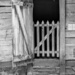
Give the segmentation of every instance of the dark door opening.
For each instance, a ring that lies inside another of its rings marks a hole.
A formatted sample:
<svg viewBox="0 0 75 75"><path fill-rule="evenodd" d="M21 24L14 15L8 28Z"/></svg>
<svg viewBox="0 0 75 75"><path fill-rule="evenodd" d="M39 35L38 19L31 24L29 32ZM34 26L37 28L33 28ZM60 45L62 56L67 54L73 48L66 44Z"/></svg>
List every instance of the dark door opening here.
<svg viewBox="0 0 75 75"><path fill-rule="evenodd" d="M54 19L55 22L59 21L59 0L33 0L34 5L33 12L33 17L34 23L36 23L37 19L40 23L43 19L45 23L48 19L49 22L52 22Z"/></svg>
<svg viewBox="0 0 75 75"><path fill-rule="evenodd" d="M51 24L53 20L56 24L58 20L59 22L59 0L33 0L34 5L33 12L33 17L34 25L35 25L37 21L39 21L40 25L42 21L44 21L45 25L48 20ZM37 38L39 38L39 42L41 42L42 38L42 27L39 27L39 30L37 34L37 27L35 26L34 27L34 49L37 45ZM53 57L50 53L48 57L47 56L47 54L44 55L46 56L42 56L42 53L41 52L39 57L38 57L36 53L35 52L35 56L34 54L35 58L59 58L60 57L57 57L56 53ZM55 52L57 49L57 45L56 47L57 43L57 28L55 28L54 31L54 41L55 39L54 43L55 47ZM50 51L52 51L52 37L53 39L52 35L53 34L49 35L49 41L50 45L49 43ZM47 49L47 38L44 42L44 46L46 52ZM44 33L45 35L43 36L47 35L47 27L44 27ZM43 47L42 48L42 44L39 48L40 52L41 51ZM50 30L53 28L49 26L49 30ZM39 36L37 36L38 33Z"/></svg>

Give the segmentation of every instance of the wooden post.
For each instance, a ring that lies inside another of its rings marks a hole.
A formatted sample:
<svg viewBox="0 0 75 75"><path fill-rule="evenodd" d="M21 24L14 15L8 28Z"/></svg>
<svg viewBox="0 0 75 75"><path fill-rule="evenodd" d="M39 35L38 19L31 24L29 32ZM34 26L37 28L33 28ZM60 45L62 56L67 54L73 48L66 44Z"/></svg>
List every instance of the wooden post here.
<svg viewBox="0 0 75 75"><path fill-rule="evenodd" d="M59 5L60 3L59 7L60 5L60 75L65 75L65 1L67 0L59 0Z"/></svg>

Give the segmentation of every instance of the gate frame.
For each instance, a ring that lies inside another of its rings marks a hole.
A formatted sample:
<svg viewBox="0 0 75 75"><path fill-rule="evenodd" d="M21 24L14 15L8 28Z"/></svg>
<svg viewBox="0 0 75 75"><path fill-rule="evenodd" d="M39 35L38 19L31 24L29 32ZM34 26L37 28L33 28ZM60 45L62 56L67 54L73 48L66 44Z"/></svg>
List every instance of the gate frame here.
<svg viewBox="0 0 75 75"><path fill-rule="evenodd" d="M65 7L66 3L66 0L59 0L59 6L60 10L59 8L60 12L60 75L65 75L65 65L66 67L65 62L66 55L65 42L65 32L66 20L65 13L66 5Z"/></svg>

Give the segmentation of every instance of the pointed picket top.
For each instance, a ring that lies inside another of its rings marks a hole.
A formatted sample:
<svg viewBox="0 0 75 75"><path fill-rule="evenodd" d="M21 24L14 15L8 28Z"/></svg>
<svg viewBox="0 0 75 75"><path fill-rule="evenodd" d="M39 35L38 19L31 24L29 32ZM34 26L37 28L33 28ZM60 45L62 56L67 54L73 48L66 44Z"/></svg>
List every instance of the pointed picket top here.
<svg viewBox="0 0 75 75"><path fill-rule="evenodd" d="M48 20L47 20L46 24L49 25L50 24Z"/></svg>
<svg viewBox="0 0 75 75"><path fill-rule="evenodd" d="M59 21L57 21L58 26L59 25Z"/></svg>
<svg viewBox="0 0 75 75"><path fill-rule="evenodd" d="M52 21L52 25L56 24L54 23L56 22Z"/></svg>
<svg viewBox="0 0 75 75"><path fill-rule="evenodd" d="M38 20L36 23L36 25L39 25L40 24Z"/></svg>
<svg viewBox="0 0 75 75"><path fill-rule="evenodd" d="M42 21L41 24L44 24L44 21Z"/></svg>

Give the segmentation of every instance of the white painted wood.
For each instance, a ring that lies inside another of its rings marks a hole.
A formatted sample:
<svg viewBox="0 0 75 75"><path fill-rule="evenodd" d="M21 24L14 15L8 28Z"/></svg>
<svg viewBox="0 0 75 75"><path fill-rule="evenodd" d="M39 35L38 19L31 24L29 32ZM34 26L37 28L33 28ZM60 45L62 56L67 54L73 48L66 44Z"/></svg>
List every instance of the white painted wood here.
<svg viewBox="0 0 75 75"><path fill-rule="evenodd" d="M44 39L44 21L42 21L42 39ZM44 49L45 51L44 46L44 41L42 41L42 55L44 58Z"/></svg>
<svg viewBox="0 0 75 75"><path fill-rule="evenodd" d="M22 15L21 11L20 6L17 5L16 7L18 18L19 16L19 21L20 21L22 29L24 33L23 32L25 40L27 42L28 41L27 34L24 28L25 28L24 25L23 15Z"/></svg>
<svg viewBox="0 0 75 75"><path fill-rule="evenodd" d="M39 43L39 23L37 26L37 46ZM39 53L40 55L39 50L39 45L37 49L38 53L37 51L37 55L39 58Z"/></svg>
<svg viewBox="0 0 75 75"><path fill-rule="evenodd" d="M27 10L28 11L28 15L26 16L28 16L27 21L27 27L26 25L28 35L27 35L29 39L28 42L29 50L31 55L33 56L33 51L34 53L33 46L33 31L34 33L33 28L33 15L32 17L33 13L33 8L30 4L30 8L29 6Z"/></svg>
<svg viewBox="0 0 75 75"><path fill-rule="evenodd" d="M52 32L52 55L54 58L54 46L55 48L54 44L54 40L55 42L54 37L54 33L55 35L54 30L54 20L52 23L53 26L52 27L53 31Z"/></svg>
<svg viewBox="0 0 75 75"><path fill-rule="evenodd" d="M49 50L50 52L49 46L50 42L49 44L49 35L47 38L47 55L49 58ZM47 33L49 33L49 22L47 22Z"/></svg>
<svg viewBox="0 0 75 75"><path fill-rule="evenodd" d="M26 8L24 6L23 9L23 14L24 26L26 30L27 28L27 19L28 15L27 14L28 12ZM24 45L23 46L24 49L23 50L24 57L26 55L27 57L28 53L25 41L23 40ZM24 37L23 38L24 40ZM28 42L28 41L27 40L27 42Z"/></svg>
<svg viewBox="0 0 75 75"><path fill-rule="evenodd" d="M75 59L75 46L66 46L66 60L70 60Z"/></svg>
<svg viewBox="0 0 75 75"><path fill-rule="evenodd" d="M68 30L73 30L73 24L68 24L67 29Z"/></svg>
<svg viewBox="0 0 75 75"><path fill-rule="evenodd" d="M45 39L46 40L49 35L53 32L53 30L52 28L49 32L48 34L47 32L47 34L42 40L39 44L38 46L42 45L42 41L43 43ZM37 47L34 49L37 50Z"/></svg>
<svg viewBox="0 0 75 75"><path fill-rule="evenodd" d="M57 28L57 51L61 51L59 49L59 41L60 43L59 38L60 40L59 35L59 22L56 24L58 25ZM59 53L57 53L57 57L59 57Z"/></svg>
<svg viewBox="0 0 75 75"><path fill-rule="evenodd" d="M18 56L19 52L18 50L19 50L18 46L19 48L19 25L18 18L16 13L16 9L14 8L12 8L12 23L14 32L13 41L13 48L14 46L13 50L13 54L16 56Z"/></svg>

